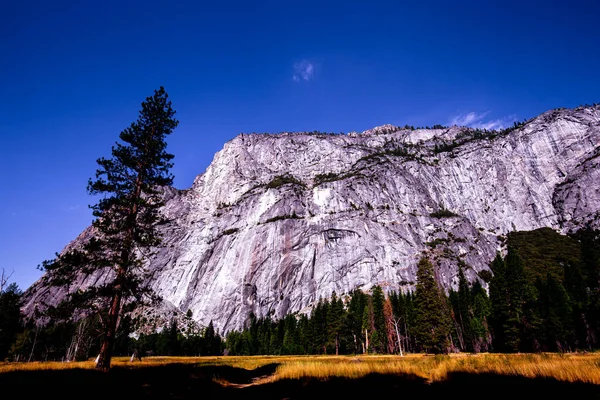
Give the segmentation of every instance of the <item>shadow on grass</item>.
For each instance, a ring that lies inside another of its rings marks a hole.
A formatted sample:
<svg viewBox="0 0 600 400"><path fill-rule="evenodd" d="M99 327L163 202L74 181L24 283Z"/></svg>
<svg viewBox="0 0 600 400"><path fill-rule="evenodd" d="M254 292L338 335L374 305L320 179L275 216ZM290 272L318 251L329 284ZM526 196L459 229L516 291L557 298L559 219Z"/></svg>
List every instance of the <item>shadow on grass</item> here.
<svg viewBox="0 0 600 400"><path fill-rule="evenodd" d="M566 396L570 398L600 399L600 385L563 383L552 379L532 379L485 374L454 373L444 382L429 384L415 375L391 375L371 374L359 379L331 378L326 381L315 379L289 379L249 386L240 385L251 383L254 379L275 373L277 364L270 364L254 370L248 370L226 366L198 366L187 364L171 364L166 366L129 368L115 367L107 374L92 370L19 371L0 374L0 387L3 394L11 394L10 399L46 398L75 399L101 398L110 400L119 399L315 399L351 399L372 400L375 396L388 395L398 398L409 395L416 395L423 398L458 396L462 399L480 399L486 396L506 396L509 400L513 400L528 396L555 398Z"/></svg>

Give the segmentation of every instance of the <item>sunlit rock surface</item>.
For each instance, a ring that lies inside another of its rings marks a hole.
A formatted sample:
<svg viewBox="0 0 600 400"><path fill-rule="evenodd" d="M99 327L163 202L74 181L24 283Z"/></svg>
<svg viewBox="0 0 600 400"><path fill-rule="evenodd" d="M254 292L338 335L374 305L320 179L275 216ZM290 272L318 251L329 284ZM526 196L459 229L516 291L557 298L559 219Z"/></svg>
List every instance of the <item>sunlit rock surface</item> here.
<svg viewBox="0 0 600 400"><path fill-rule="evenodd" d="M251 313L279 318L288 312L307 311L319 298L380 284L385 288L407 290L414 288L417 261L425 251L438 267L437 276L446 289L457 283L458 264L463 262L468 280L482 279L497 251L504 251L503 240L509 231L552 227L564 233L587 224L599 227L600 184L599 160L600 106L549 111L510 131L492 135L461 127L412 130L386 125L361 133L331 135L311 133L241 134L228 142L188 190L166 189L167 202L164 211L170 222L162 226L164 244L148 262L152 286L164 298L163 313L192 310L194 319L204 327L212 320L219 333L241 328ZM35 303L45 299L57 300L62 294L43 285L43 278L27 290L25 310L31 312ZM82 279L82 284L93 284L98 277ZM74 246L90 232L85 232L68 246Z"/></svg>

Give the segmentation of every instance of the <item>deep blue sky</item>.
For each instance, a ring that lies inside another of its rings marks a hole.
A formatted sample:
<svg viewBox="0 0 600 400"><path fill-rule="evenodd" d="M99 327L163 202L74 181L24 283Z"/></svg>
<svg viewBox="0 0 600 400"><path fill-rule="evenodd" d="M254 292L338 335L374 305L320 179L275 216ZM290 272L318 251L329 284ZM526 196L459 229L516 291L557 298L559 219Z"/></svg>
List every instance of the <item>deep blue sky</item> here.
<svg viewBox="0 0 600 400"><path fill-rule="evenodd" d="M600 1L487 2L422 1L249 1L195 2L163 1L4 1L0 4L0 143L0 266L23 291L43 274L35 268L45 259L49 259L93 221L88 205L95 200L86 194L87 180L96 172L96 158L107 156L119 133L137 118L141 102L162 84L169 94L181 124L168 139L168 150L175 155L175 187L188 189L195 176L203 172L224 143L240 133L312 130L340 132L359 131L387 123L420 126L452 123L497 127L534 116L548 109L600 102Z"/></svg>

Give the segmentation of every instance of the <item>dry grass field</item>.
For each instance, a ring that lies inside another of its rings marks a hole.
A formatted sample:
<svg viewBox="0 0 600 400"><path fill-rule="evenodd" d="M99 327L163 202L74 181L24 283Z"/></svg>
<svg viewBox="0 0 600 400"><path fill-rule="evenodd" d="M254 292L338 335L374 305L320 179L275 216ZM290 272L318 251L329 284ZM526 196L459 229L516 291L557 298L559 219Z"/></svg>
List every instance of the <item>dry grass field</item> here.
<svg viewBox="0 0 600 400"><path fill-rule="evenodd" d="M117 398L182 398L311 398L363 398L365 394L382 392L393 394L419 393L431 395L462 393L462 397L469 396L464 390L475 387L477 393L524 395L529 392L541 395L584 395L588 398L600 398L600 353L574 354L456 354L446 356L410 354L403 357L386 355L342 356L164 357L150 357L130 363L129 358L114 358L111 373L103 374L95 371L93 361L69 362L0 363L0 386L32 395L47 394L59 391L64 399L81 391L96 388L90 393Z"/></svg>

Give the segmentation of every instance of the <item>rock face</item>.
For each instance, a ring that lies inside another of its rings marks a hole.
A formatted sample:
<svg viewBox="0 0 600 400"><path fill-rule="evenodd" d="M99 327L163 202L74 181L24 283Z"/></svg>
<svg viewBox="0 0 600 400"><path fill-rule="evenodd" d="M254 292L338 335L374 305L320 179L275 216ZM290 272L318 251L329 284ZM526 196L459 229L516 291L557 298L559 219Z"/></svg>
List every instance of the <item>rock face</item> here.
<svg viewBox="0 0 600 400"><path fill-rule="evenodd" d="M504 235L511 231L551 227L564 233L586 224L600 226L600 106L551 110L514 129L490 133L457 126L441 129L403 129L388 125L364 132L342 135L311 133L241 134L224 145L205 172L186 190L167 189L164 211L170 222L161 226L164 237L163 245L148 262L152 284L169 309L192 310L195 321L205 326L212 320L219 333L241 328L251 312L263 316L281 317L290 312L305 311L320 298L378 284L388 289L407 290L414 288L417 262L424 252L437 264L438 279L446 289L457 283L458 263L463 263L468 280L485 279L496 251L503 251ZM36 301L62 296L44 286L43 278L26 291L24 311L31 311ZM88 230L68 246L75 245L89 234ZM94 284L94 279L82 277L82 284Z"/></svg>

